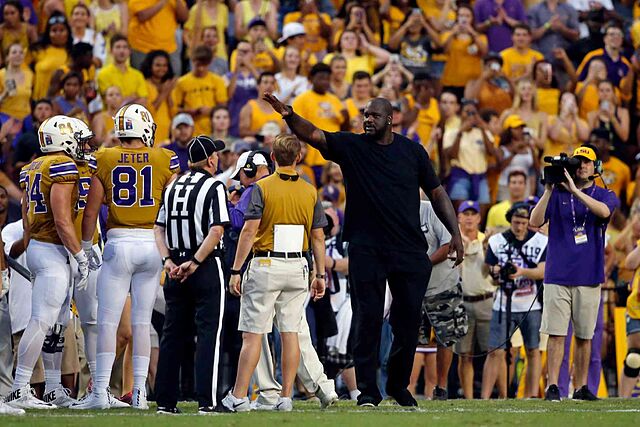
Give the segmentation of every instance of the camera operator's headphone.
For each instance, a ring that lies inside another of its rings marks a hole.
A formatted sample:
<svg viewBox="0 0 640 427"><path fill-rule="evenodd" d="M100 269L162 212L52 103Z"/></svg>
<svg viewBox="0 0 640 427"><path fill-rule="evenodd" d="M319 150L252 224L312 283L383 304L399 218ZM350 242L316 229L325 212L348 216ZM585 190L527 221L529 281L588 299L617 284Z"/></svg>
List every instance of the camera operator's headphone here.
<svg viewBox="0 0 640 427"><path fill-rule="evenodd" d="M258 167L254 162L254 158L257 154L261 154L267 162L267 168L269 168L269 156L263 151L259 150L255 150L250 153L245 164L242 167L242 169L248 178L253 178L257 175Z"/></svg>
<svg viewBox="0 0 640 427"><path fill-rule="evenodd" d="M529 218L530 214L531 204L525 201L523 202L518 202L514 203L512 207L506 212L505 216L507 221L511 223L514 215L519 216L523 216L526 210L526 218Z"/></svg>

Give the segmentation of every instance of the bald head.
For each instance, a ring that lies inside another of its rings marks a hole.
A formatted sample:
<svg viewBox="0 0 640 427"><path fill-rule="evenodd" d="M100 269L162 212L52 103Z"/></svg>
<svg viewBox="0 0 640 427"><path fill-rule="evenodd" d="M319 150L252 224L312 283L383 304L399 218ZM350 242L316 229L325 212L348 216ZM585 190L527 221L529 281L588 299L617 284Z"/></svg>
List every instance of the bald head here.
<svg viewBox="0 0 640 427"><path fill-rule="evenodd" d="M374 98L367 103L364 110L364 120L363 122L365 133L378 139L383 139L387 134L387 136L391 135L392 119L392 115L393 113L391 104L387 99L381 98Z"/></svg>
<svg viewBox="0 0 640 427"><path fill-rule="evenodd" d="M378 97L369 101L366 108L374 109L378 112L388 116L392 116L392 106L390 102L384 98Z"/></svg>

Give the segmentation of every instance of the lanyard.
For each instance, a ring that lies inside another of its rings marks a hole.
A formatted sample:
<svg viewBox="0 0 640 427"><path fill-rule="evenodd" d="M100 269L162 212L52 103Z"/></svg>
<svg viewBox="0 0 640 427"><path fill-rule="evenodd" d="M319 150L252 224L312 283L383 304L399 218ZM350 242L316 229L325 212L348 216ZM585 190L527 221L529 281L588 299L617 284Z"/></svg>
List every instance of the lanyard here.
<svg viewBox="0 0 640 427"><path fill-rule="evenodd" d="M574 230L576 227L576 217L573 194L570 195L570 200ZM587 216L589 211L587 207L582 225L583 230L584 229L586 225ZM588 195L592 198L595 191L596 184L595 186L595 182L592 187L591 194Z"/></svg>

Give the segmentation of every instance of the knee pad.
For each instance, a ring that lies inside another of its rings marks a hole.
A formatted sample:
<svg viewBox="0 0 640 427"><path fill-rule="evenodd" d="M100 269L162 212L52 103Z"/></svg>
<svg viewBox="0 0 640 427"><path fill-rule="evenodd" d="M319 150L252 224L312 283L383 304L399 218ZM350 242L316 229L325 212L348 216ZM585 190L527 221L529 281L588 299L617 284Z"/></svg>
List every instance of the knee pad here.
<svg viewBox="0 0 640 427"><path fill-rule="evenodd" d="M49 331L46 335L43 344L42 350L43 352L52 354L57 353L61 353L64 348L64 335L65 327L60 324L55 324Z"/></svg>
<svg viewBox="0 0 640 427"><path fill-rule="evenodd" d="M636 378L640 373L640 348L629 348L624 363L624 372L625 376L632 378Z"/></svg>

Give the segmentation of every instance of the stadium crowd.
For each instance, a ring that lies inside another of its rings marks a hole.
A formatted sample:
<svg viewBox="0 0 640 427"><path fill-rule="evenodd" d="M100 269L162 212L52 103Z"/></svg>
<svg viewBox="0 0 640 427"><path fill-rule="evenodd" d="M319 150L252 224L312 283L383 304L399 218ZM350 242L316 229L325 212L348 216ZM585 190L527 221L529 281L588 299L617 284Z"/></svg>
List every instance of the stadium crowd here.
<svg viewBox="0 0 640 427"><path fill-rule="evenodd" d="M593 396L632 395L640 361L633 356L624 368L627 377L620 381L622 355L615 344L621 332L615 330L615 308L628 307L628 348L640 353L640 306L637 245L640 231L640 1L624 0L299 0L2 0L0 20L0 220L5 253L24 265L22 240L20 170L42 154L37 128L51 116L62 115L83 120L94 132L93 149L118 146L113 119L122 106L134 103L146 106L156 124L155 144L176 153L182 174L189 170L189 143L197 134L224 141L215 177L226 186L231 220L224 233L226 282L242 225L232 213L242 205L245 188L268 174L274 138L290 129L264 95L271 94L323 131L364 133L364 108L374 96L391 102L393 131L419 144L426 150L456 209L466 255L456 278L434 273L433 279L461 285L468 326L454 347L438 337L436 313L426 311L411 376L410 391L427 399L513 397L543 397L547 382L546 336L540 332L547 229L529 226L530 210L545 192L541 178L546 156L570 155L587 142L603 165L595 183L614 192L620 206L610 216L606 233L605 270L598 321L591 352L588 387ZM347 195L342 170L313 147L302 144L303 158L294 171L317 190L330 225L325 227L327 296L306 306L313 344L329 378L336 378L336 389L348 399L357 399L358 389L349 337L351 316L347 246L340 237ZM30 315L30 284L12 270L10 291L0 306L0 396L11 393L16 352ZM507 309L495 266L503 264L495 238L509 229L518 240L536 239L536 260L520 259L515 280L521 281L509 310L520 327L505 348L502 313ZM72 306L63 340L62 384L74 398L83 398L91 384L78 312ZM129 297L120 318L110 391L130 404L134 385L131 301ZM240 340L237 330L238 302L228 295L222 342L221 389L233 386ZM152 319L150 360L147 387L152 401L165 307L160 285ZM190 335L180 366L180 400L194 399L195 331L187 330ZM435 217L422 206L423 229L430 244L445 246L450 238L440 223L438 236L427 236ZM380 341L380 383L384 390L385 367L392 338L387 320ZM565 398L574 388L567 350L558 385ZM45 372L40 359L30 381L39 397L45 392ZM238 172L255 150L252 159L255 171L251 177ZM295 392L300 399L314 396L300 381ZM273 348L281 348L277 333L269 337ZM429 252L434 265L448 261ZM569 333L566 349L574 347Z"/></svg>

